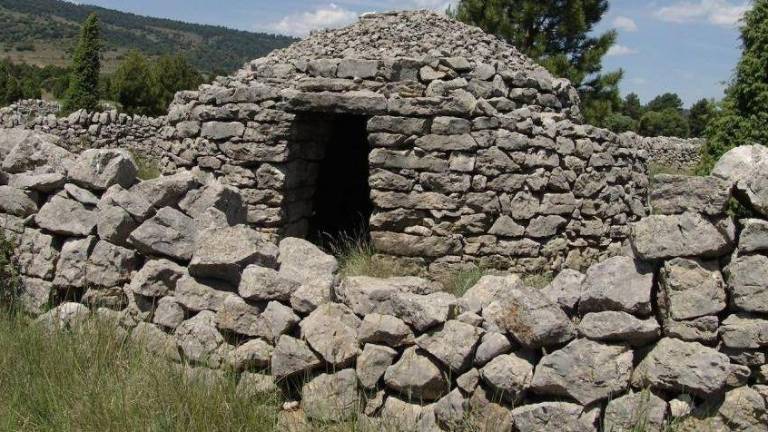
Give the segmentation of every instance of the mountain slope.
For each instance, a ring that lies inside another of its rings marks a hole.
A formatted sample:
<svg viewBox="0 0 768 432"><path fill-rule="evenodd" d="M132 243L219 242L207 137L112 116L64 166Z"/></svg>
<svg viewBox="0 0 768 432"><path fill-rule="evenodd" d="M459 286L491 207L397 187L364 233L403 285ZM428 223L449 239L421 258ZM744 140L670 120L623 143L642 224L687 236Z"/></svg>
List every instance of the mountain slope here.
<svg viewBox="0 0 768 432"><path fill-rule="evenodd" d="M117 59L129 49L138 49L148 55L183 53L196 67L205 72L231 72L249 60L260 57L275 49L285 47L295 40L288 37L234 30L223 27L185 23L179 21L141 16L99 7L75 4L58 0L0 0L0 55L42 66L48 64L65 65L77 38L80 23L92 12L97 13L102 23L102 30L106 45L105 62L108 70L113 66Z"/></svg>

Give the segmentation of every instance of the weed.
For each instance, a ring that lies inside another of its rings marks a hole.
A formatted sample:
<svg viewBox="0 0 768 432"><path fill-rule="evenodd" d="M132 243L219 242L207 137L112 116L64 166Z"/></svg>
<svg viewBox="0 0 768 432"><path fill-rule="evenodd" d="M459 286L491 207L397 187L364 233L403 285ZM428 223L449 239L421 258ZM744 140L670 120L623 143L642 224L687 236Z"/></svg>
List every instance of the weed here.
<svg viewBox="0 0 768 432"><path fill-rule="evenodd" d="M161 171L158 161L154 158L144 155L134 151L130 151L131 154L138 168L137 177L142 180L151 180L160 177Z"/></svg>

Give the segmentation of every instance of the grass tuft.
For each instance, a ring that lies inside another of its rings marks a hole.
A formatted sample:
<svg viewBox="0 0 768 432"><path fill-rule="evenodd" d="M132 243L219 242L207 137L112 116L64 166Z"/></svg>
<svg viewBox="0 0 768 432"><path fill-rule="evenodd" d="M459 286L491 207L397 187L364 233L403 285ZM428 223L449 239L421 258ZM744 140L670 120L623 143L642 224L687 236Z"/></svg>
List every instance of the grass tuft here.
<svg viewBox="0 0 768 432"><path fill-rule="evenodd" d="M16 304L16 301L20 293L21 285L20 275L18 267L14 258L15 245L13 239L7 237L4 230L0 227L0 308L6 308L11 307Z"/></svg>
<svg viewBox="0 0 768 432"><path fill-rule="evenodd" d="M366 276L380 278L386 278L406 275L406 271L398 265L378 259L372 244L366 237L357 233L349 234L343 233L337 237L327 240L327 246L330 251L339 261L339 273L341 277L362 276Z"/></svg>
<svg viewBox="0 0 768 432"><path fill-rule="evenodd" d="M161 176L161 170L158 161L155 159L138 153L134 151L130 151L137 166L138 170L137 177L141 180L151 180Z"/></svg>

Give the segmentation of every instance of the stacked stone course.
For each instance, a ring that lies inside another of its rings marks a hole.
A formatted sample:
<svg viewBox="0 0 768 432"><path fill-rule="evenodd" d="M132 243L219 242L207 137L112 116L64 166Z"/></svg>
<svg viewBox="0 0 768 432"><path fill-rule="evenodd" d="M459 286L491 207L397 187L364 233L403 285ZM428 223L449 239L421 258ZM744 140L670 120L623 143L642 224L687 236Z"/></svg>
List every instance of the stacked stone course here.
<svg viewBox="0 0 768 432"><path fill-rule="evenodd" d="M17 242L16 260L22 274L21 304L43 327L71 329L92 317L181 366L191 377L220 380L227 369L239 377L238 393L245 398L301 383L300 402L285 405L310 422L356 421L361 430L454 431L472 423L475 430L528 431L630 431L640 423L656 431L672 420L686 430L763 431L768 423L768 284L768 181L768 150L763 146L740 147L725 155L710 178L660 176L650 201L656 213L631 224L631 250L591 266L585 273L565 269L544 289L529 288L515 275L484 276L461 297L443 291L440 284L416 277L381 279L362 276L340 278L336 259L303 240L288 237L277 244L246 223L247 208L241 191L196 168L140 183L132 156L123 150L93 149L75 155L53 143L54 137L27 132L3 153L0 210L5 235ZM752 218L736 222L724 214L732 195L755 212Z"/></svg>

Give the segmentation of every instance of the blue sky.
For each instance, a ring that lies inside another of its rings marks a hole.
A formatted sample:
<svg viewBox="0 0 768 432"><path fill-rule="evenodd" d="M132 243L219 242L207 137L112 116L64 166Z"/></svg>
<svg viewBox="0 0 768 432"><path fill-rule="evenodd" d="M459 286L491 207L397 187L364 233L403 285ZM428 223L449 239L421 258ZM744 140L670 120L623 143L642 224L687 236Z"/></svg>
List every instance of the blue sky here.
<svg viewBox="0 0 768 432"><path fill-rule="evenodd" d="M738 20L749 7L749 0L610 0L611 7L597 31L615 28L619 31L619 41L604 62L605 70L625 69L622 93L637 92L644 102L663 92L678 92L688 106L700 98L718 98L722 96L723 82L730 78L739 56ZM222 25L245 30L292 34L302 36L312 29L339 26L353 22L360 13L398 9L429 8L444 11L449 0L150 0L84 0L80 2L142 14L208 24Z"/></svg>

